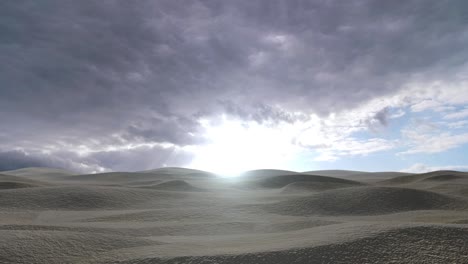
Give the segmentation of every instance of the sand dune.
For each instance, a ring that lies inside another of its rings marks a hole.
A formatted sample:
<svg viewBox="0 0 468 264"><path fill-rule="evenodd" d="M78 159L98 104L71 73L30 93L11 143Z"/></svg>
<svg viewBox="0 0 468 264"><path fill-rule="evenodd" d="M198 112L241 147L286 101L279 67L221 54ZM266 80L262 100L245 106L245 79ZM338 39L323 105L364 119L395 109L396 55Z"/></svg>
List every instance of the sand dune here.
<svg viewBox="0 0 468 264"><path fill-rule="evenodd" d="M193 264L204 263L256 263L260 264L281 263L402 263L468 263L468 245L464 242L468 233L468 228L435 227L426 227L404 228L381 233L375 236L344 243L321 246L310 248L301 248L267 252L260 252L243 254L204 256L188 256L172 258L150 258L118 262L119 263L189 263Z"/></svg>
<svg viewBox="0 0 468 264"><path fill-rule="evenodd" d="M303 174L307 174L323 176L338 177L348 177L353 175L357 175L368 174L369 172L360 171L344 170L318 170L314 171L306 171L301 173Z"/></svg>
<svg viewBox="0 0 468 264"><path fill-rule="evenodd" d="M400 177L412 175L412 173L392 172L370 172L372 173L361 174L349 175L351 176L345 178L350 179L358 181L372 183L379 182L383 180L389 179L397 177Z"/></svg>
<svg viewBox="0 0 468 264"><path fill-rule="evenodd" d="M130 247L161 244L154 241L126 236L96 234L92 232L85 233L81 232L39 231L9 230L2 230L0 233L1 238L0 241L0 263L70 263L87 262L96 260L98 254L107 251Z"/></svg>
<svg viewBox="0 0 468 264"><path fill-rule="evenodd" d="M262 169L258 169L260 170L251 170L240 174L240 177L250 178L265 177L279 176L283 175L287 175L300 174L300 173L292 171L284 170L263 169Z"/></svg>
<svg viewBox="0 0 468 264"><path fill-rule="evenodd" d="M435 192L445 194L466 197L468 198L468 173L464 172L448 171L436 171L432 172L398 177L379 182L378 185L391 186L399 186L408 188L421 189Z"/></svg>
<svg viewBox="0 0 468 264"><path fill-rule="evenodd" d="M18 182L36 184L41 185L41 184L45 185L49 184L49 182L32 179L26 177L20 176L10 175L4 174L0 174L0 181L5 181Z"/></svg>
<svg viewBox="0 0 468 264"><path fill-rule="evenodd" d="M136 229L130 227L128 228L96 227L48 225L0 225L0 233L2 230L13 231L55 231L62 232L87 233L124 236L140 237L144 238L150 236L198 236L221 235L240 235L248 233L251 234L265 234L300 230L322 226L337 224L339 222L312 219L310 220L286 221L282 221L275 223L263 223L247 221L220 222L218 223L175 223L168 225L161 226L157 225L151 225ZM98 222L95 224L101 224Z"/></svg>
<svg viewBox="0 0 468 264"><path fill-rule="evenodd" d="M169 180L171 181L167 181L153 185L140 186L143 188L146 188L158 190L169 191L187 191L191 192L204 191L204 189L196 187L182 180Z"/></svg>
<svg viewBox="0 0 468 264"><path fill-rule="evenodd" d="M15 182L1 181L0 184L0 189L12 189L27 188L38 187L41 185L29 184L31 183Z"/></svg>
<svg viewBox="0 0 468 264"><path fill-rule="evenodd" d="M172 175L190 177L206 177L211 178L217 176L213 173L209 172L200 170L184 168L174 167L166 167L162 168L151 170L137 172L140 173L152 174L161 175Z"/></svg>
<svg viewBox="0 0 468 264"><path fill-rule="evenodd" d="M181 168L164 168L140 172L116 172L82 175L46 168L29 168L0 174L0 263L320 263L463 263L468 261L465 239L468 235L468 182L466 173L445 171L420 174L407 174L388 172L318 171L306 173L277 170L260 170L250 171L237 178L222 178L208 172Z"/></svg>
<svg viewBox="0 0 468 264"><path fill-rule="evenodd" d="M361 187L357 188L347 188L322 192L310 196L293 199L283 202L266 206L270 211L283 214L304 216L317 214L332 215L361 215L384 214L403 211L418 210L453 209L457 209L466 208L468 204L467 200L426 191L402 188L378 187Z"/></svg>
<svg viewBox="0 0 468 264"><path fill-rule="evenodd" d="M88 181L93 182L106 182L123 183L135 181L153 180L157 180L170 179L170 176L165 174L159 175L145 174L141 173L123 172L110 172L106 173L92 174L77 175L65 178L63 179L65 180L79 182L84 182Z"/></svg>
<svg viewBox="0 0 468 264"><path fill-rule="evenodd" d="M76 173L61 169L52 168L36 167L32 167L30 168L26 168L15 170L8 171L4 171L0 172L2 174L17 176L24 178L29 178L37 180L41 179L50 180L54 180L54 179L68 176L75 175Z"/></svg>
<svg viewBox="0 0 468 264"><path fill-rule="evenodd" d="M364 172L358 171L336 170L324 170L320 171L313 171L303 172L303 174L307 174L323 176L328 176L340 178L357 181L363 182L370 183L378 182L394 178L404 176L413 175L413 173L393 172Z"/></svg>
<svg viewBox="0 0 468 264"><path fill-rule="evenodd" d="M353 184L348 183L328 182L306 182L300 181L298 182L294 182L289 184L282 188L282 192L284 193L291 194L302 194L305 192L317 192L334 189L344 188L348 187L352 187L361 184L355 183L351 183Z"/></svg>
<svg viewBox="0 0 468 264"><path fill-rule="evenodd" d="M338 178L323 176L311 175L295 174L290 175L284 175L274 176L262 179L254 182L254 185L267 188L280 188L284 187L289 184L294 183L300 182L319 183L332 183L352 185L362 185L362 183L350 180Z"/></svg>
<svg viewBox="0 0 468 264"><path fill-rule="evenodd" d="M434 181L443 181L459 179L468 179L468 173L464 172L450 171L436 171L432 172L419 174L405 175L392 178L381 182L381 184L393 185L397 185L413 183L415 182L424 180L429 181L433 180Z"/></svg>
<svg viewBox="0 0 468 264"><path fill-rule="evenodd" d="M174 194L164 193L148 190L123 188L101 187L67 186L65 187L51 187L5 190L0 192L0 208L35 209L62 209L73 210L122 208L137 207L142 204L161 199L180 198Z"/></svg>
<svg viewBox="0 0 468 264"><path fill-rule="evenodd" d="M463 179L468 179L468 173L467 175L453 174L443 174L441 175L437 175L433 176L423 179L425 181L449 181Z"/></svg>
<svg viewBox="0 0 468 264"><path fill-rule="evenodd" d="M0 174L0 190L3 189L9 189L28 188L46 186L52 185L50 183L42 181L35 180L18 176L10 175Z"/></svg>
<svg viewBox="0 0 468 264"><path fill-rule="evenodd" d="M185 171L181 175L176 173L181 169L163 168L165 169L142 172L111 172L95 174L76 175L67 177L60 178L60 180L78 183L98 184L129 185L141 185L143 184L148 185L161 183L165 181L178 180L198 180L211 179L216 178L214 174L197 171Z"/></svg>
<svg viewBox="0 0 468 264"><path fill-rule="evenodd" d="M41 167L28 167L30 168L25 168L14 170L7 171L3 171L0 173L4 174L20 176L28 176L47 175L54 175L52 174L61 175L72 175L76 174L76 173L62 169L53 168Z"/></svg>

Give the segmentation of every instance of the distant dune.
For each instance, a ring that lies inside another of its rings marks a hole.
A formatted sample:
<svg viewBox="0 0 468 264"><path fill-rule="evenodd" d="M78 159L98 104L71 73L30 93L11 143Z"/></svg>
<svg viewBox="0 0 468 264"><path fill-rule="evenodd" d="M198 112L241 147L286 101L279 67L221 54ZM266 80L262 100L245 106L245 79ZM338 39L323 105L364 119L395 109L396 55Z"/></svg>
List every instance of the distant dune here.
<svg viewBox="0 0 468 264"><path fill-rule="evenodd" d="M369 182L373 182L385 180L401 176L405 176L412 175L412 173L396 172L365 172L359 171L337 170L321 170L317 171L311 171L303 172L303 174L317 175L324 176L328 176L341 178L359 181Z"/></svg>
<svg viewBox="0 0 468 264"><path fill-rule="evenodd" d="M160 175L172 175L183 176L204 177L213 177L217 176L213 173L205 171L200 170L183 168L175 167L165 167L163 168L155 169L151 170L141 171L139 173L153 174Z"/></svg>
<svg viewBox="0 0 468 264"><path fill-rule="evenodd" d="M4 171L0 172L0 173L10 175L25 177L50 177L63 176L74 175L77 173L72 172L62 169L52 168L36 167L32 167L30 168L24 168L16 170L6 171Z"/></svg>
<svg viewBox="0 0 468 264"><path fill-rule="evenodd" d="M253 170L245 172L241 174L240 173L240 177L251 178L256 178L278 176L287 175L300 174L300 173L292 171L283 170L265 169L260 169L258 170Z"/></svg>
<svg viewBox="0 0 468 264"><path fill-rule="evenodd" d="M151 174L147 174L131 172L108 172L104 173L76 175L65 178L63 180L79 182L98 182L119 184L137 181L148 180L153 180L170 179L170 177L166 175L160 175L156 176Z"/></svg>
<svg viewBox="0 0 468 264"><path fill-rule="evenodd" d="M439 194L432 192L402 188L378 187L361 187L359 188L347 188L322 192L314 195L293 199L275 204L272 204L267 206L271 211L283 214L298 215L304 215L304 216L317 214L334 215L362 215L385 214L403 211L417 210L464 209L468 207L468 201L463 199Z"/></svg>
<svg viewBox="0 0 468 264"><path fill-rule="evenodd" d="M0 192L0 208L35 209L65 209L69 210L98 209L126 208L137 207L140 205L156 199L163 199L178 198L176 196L164 193L141 189L118 188L112 187L93 187L71 186L59 186L61 187L24 188L12 190L5 190Z"/></svg>
<svg viewBox="0 0 468 264"><path fill-rule="evenodd" d="M450 171L436 171L432 172L419 174L404 175L397 177L392 178L381 182L384 184L388 184L392 185L405 184L411 183L423 180L434 180L438 181L445 180L450 180L464 178L468 179L468 173L464 172Z"/></svg>
<svg viewBox="0 0 468 264"><path fill-rule="evenodd" d="M318 170L314 171L310 171L302 172L304 174L318 175L322 176L341 177L346 177L354 175L358 175L367 174L370 172L359 171L345 170Z"/></svg>
<svg viewBox="0 0 468 264"><path fill-rule="evenodd" d="M19 182L15 182L1 181L0 184L0 189L11 189L26 188L39 187L40 185L33 184L29 183Z"/></svg>
<svg viewBox="0 0 468 264"><path fill-rule="evenodd" d="M301 182L326 183L331 183L353 185L362 185L362 183L350 180L338 178L323 176L312 175L296 174L290 175L281 175L264 178L260 180L253 182L258 186L268 188L281 188L289 184L294 183Z"/></svg>
<svg viewBox="0 0 468 264"><path fill-rule="evenodd" d="M249 171L235 178L227 178L203 171L181 168L166 168L137 172L112 172L82 175L56 169L39 168L0 172L0 263L290 263L468 263L468 246L463 242L468 235L468 173L452 171L441 171L419 174L391 172L370 172L335 170L303 172L270 169Z"/></svg>
<svg viewBox="0 0 468 264"><path fill-rule="evenodd" d="M437 175L429 177L424 179L424 181L449 181L461 179L468 179L468 175L463 175L447 174L443 174L441 175Z"/></svg>
<svg viewBox="0 0 468 264"><path fill-rule="evenodd" d="M142 188L148 188L157 190L170 191L203 191L203 189L195 187L185 181L181 180L169 180L171 181L166 181L158 184L146 186L142 186Z"/></svg>
<svg viewBox="0 0 468 264"><path fill-rule="evenodd" d="M303 181L297 181L299 182L294 182L287 185L282 188L282 192L290 194L302 194L302 192L318 192L327 190L351 187L358 185L362 185L363 184L352 182L353 183L343 182L329 182L323 181L325 182Z"/></svg>
<svg viewBox="0 0 468 264"><path fill-rule="evenodd" d="M42 181L35 180L18 176L10 175L0 174L0 189L7 189L28 188L44 186L48 186L52 184Z"/></svg>

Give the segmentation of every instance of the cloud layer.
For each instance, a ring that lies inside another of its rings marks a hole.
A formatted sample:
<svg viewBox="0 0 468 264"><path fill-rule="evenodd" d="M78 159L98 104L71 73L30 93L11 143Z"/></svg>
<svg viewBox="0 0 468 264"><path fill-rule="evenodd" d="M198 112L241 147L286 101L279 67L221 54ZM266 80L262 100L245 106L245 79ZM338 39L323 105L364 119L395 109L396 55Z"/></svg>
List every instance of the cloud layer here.
<svg viewBox="0 0 468 264"><path fill-rule="evenodd" d="M223 116L243 122L253 122L274 128L286 124L299 129L290 137L294 144L318 152L317 160L332 160L351 155L362 155L407 146L403 153L413 153L443 151L467 142L465 133L449 132L417 138L404 131L402 137L412 142L402 144L401 139L381 135L391 122L409 112L439 111L449 126L460 126L466 117L466 109L458 111L468 100L466 79L463 74L467 70L468 48L468 19L464 12L468 7L465 1L261 1L123 1L26 1L0 2L0 123L0 146L3 168L44 165L91 171L108 170L136 170L167 165L187 165L197 154L193 149L210 143L203 119L215 124ZM432 142L429 150L421 146L421 141ZM353 133L372 133L364 138L357 138ZM443 148L439 142L453 142Z"/></svg>

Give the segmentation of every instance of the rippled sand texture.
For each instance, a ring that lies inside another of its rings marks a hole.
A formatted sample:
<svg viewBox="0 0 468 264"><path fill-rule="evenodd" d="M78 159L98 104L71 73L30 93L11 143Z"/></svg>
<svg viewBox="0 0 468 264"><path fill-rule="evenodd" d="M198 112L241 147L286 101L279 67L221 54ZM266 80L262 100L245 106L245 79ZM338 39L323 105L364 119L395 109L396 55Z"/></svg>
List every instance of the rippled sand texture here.
<svg viewBox="0 0 468 264"><path fill-rule="evenodd" d="M392 172L373 173L349 171L316 171L299 173L290 171L270 170L251 171L237 178L223 178L207 172L180 168L165 168L141 172L121 172L87 175L77 175L62 170L43 168L30 168L13 171L0 172L0 263L468 263L468 172L440 171L422 174L408 174Z"/></svg>

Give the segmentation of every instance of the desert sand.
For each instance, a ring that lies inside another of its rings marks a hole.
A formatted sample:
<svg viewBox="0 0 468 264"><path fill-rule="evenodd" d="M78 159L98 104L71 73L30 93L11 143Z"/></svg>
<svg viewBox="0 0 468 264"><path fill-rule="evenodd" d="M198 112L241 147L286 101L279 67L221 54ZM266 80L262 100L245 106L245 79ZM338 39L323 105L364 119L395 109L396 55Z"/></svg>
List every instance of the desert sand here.
<svg viewBox="0 0 468 264"><path fill-rule="evenodd" d="M164 168L139 172L122 172L82 175L57 169L41 168L27 168L19 170L0 172L0 263L468 263L468 172L440 171L421 174L391 172L321 171L298 172L275 170L259 170L247 172L238 177L224 178L208 172L181 168Z"/></svg>

